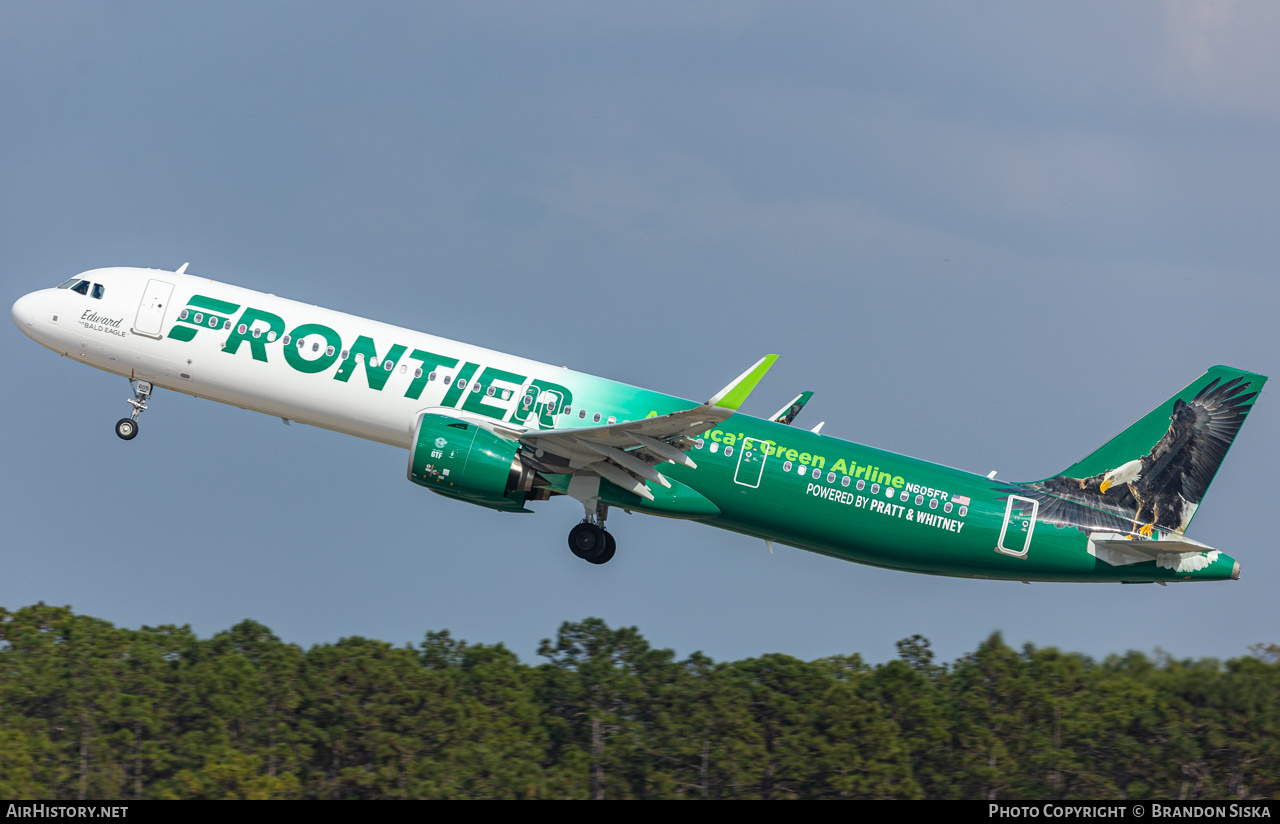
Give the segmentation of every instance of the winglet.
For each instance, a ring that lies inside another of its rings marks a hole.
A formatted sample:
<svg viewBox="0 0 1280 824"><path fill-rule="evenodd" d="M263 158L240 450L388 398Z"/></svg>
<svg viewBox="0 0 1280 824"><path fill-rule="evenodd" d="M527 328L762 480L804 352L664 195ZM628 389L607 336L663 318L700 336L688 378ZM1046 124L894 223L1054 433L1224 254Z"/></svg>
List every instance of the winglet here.
<svg viewBox="0 0 1280 824"><path fill-rule="evenodd" d="M796 417L813 395L813 391L804 391L768 419L774 422L791 425Z"/></svg>
<svg viewBox="0 0 1280 824"><path fill-rule="evenodd" d="M768 371L779 356L772 354L764 357L727 386L708 400L706 405L719 407L733 410L737 410Z"/></svg>

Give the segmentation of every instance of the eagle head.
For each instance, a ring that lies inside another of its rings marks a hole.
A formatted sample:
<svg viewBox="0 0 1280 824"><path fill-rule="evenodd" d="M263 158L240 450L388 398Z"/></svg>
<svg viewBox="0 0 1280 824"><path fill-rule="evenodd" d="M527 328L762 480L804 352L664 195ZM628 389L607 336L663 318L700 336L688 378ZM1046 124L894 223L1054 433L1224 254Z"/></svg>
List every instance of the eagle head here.
<svg viewBox="0 0 1280 824"><path fill-rule="evenodd" d="M1110 487L1116 484L1127 484L1141 479L1142 463L1141 459L1135 459L1105 473L1100 486L1100 491L1105 494Z"/></svg>

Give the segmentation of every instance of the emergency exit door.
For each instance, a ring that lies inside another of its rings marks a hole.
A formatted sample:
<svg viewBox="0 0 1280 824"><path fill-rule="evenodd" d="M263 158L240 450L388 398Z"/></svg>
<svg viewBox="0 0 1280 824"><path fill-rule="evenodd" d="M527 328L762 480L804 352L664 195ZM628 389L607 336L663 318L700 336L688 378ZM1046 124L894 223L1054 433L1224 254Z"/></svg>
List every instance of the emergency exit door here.
<svg viewBox="0 0 1280 824"><path fill-rule="evenodd" d="M1007 502L1005 515L996 551L1013 557L1026 557L1030 545L1038 512L1038 501L1017 495L1010 495Z"/></svg>
<svg viewBox="0 0 1280 824"><path fill-rule="evenodd" d="M763 470L767 457L765 450L766 442L750 438L745 438L740 445L740 450L734 479L737 484L753 488L758 488L762 478Z"/></svg>

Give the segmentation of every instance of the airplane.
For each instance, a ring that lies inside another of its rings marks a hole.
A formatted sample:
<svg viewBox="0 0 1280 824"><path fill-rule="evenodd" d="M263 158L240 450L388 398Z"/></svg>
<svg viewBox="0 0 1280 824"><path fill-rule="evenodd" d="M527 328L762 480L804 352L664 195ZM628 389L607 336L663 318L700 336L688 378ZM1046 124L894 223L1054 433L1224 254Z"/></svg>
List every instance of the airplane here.
<svg viewBox="0 0 1280 824"><path fill-rule="evenodd" d="M1016 581L1139 583L1239 579L1239 561L1184 534L1265 381L1259 374L1217 365L1097 450L1062 472L1032 483L1006 482L845 441L793 425L812 392L803 393L766 420L742 414L741 406L777 358L769 354L701 403L188 274L186 264L175 271L122 267L95 269L17 299L11 317L25 335L61 355L130 380L132 413L115 423L118 437L128 442L139 434L139 418L159 387L407 449L407 480L448 498L512 514L557 495L580 501L585 515L567 535L571 552L591 564L606 564L616 553L616 540L605 524L610 508L694 521L765 540L872 566L935 575Z"/></svg>

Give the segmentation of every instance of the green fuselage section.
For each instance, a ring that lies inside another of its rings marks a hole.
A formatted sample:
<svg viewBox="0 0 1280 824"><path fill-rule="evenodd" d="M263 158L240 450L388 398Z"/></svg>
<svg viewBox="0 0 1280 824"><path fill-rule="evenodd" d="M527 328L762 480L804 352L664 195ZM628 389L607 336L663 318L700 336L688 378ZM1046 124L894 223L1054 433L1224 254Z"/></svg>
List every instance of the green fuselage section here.
<svg viewBox="0 0 1280 824"><path fill-rule="evenodd" d="M1181 574L1149 562L1114 566L1091 554L1088 536L1080 529L1033 521L1008 504L1007 485L981 476L744 415L736 415L701 437L702 445L687 453L697 462L697 470L666 464L663 473L697 490L720 508L719 516L698 519L721 528L868 565L938 575L1026 581L1117 581L1230 580L1235 562L1223 553L1205 569Z"/></svg>

